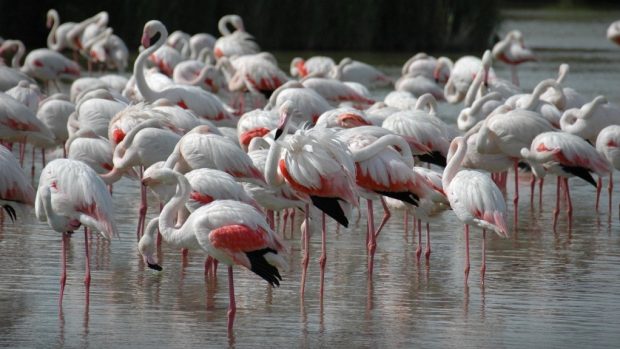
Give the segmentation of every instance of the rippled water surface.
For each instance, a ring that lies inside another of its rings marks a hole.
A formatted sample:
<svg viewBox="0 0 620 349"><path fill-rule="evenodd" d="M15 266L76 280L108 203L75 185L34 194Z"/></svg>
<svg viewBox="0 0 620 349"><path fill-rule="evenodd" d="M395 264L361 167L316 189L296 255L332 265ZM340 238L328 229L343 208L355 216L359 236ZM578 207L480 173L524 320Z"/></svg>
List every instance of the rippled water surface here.
<svg viewBox="0 0 620 349"><path fill-rule="evenodd" d="M546 181L542 206L529 207L528 176L523 174L518 227L506 240L490 234L487 245L488 264L485 287L479 285L481 233L473 229L471 240L472 266L468 288L463 283L464 244L462 226L450 211L438 222L431 224L433 252L429 264L415 262L416 241L411 232L404 232L403 212L395 212L378 241L374 280L369 283L366 267L364 218L347 230L330 225L325 298L321 305L318 298L318 258L320 235L313 236L311 261L305 302L299 302L300 269L299 232L287 240L291 244L290 266L279 289L270 289L260 278L245 270L235 269L237 304L238 308L233 337L226 336L228 293L225 268L220 267L217 279L203 277L203 255L194 250L185 266L178 250L162 247L163 273L146 269L138 255L135 234L139 184L125 179L115 186L114 199L116 216L121 229L121 239L107 242L93 235L90 241L92 281L88 308L83 283L84 267L84 233L73 234L68 259L68 281L62 311L58 307L61 235L35 221L33 212L21 213L18 223L6 222L0 230L0 347L22 348L77 347L141 348L178 347L410 347L616 347L620 341L620 228L617 198L611 218L608 213L606 191L599 214L594 211L594 188L580 180L570 179L575 211L571 228L563 210L557 232L551 229L551 214L555 191L555 180ZM602 93L617 104L620 100L618 89L620 50L604 38L608 23L620 17L620 13L602 12L574 15L514 11L502 27L502 33L513 28L521 29L529 45L537 52L541 61L524 65L520 72L523 87L530 88L541 79L555 76L559 62L571 63L571 72L566 82L589 98ZM456 107L441 106L444 118L454 120ZM509 78L508 70L498 65L498 74ZM614 196L620 197L620 183L616 183ZM390 66L387 70L397 75L399 67ZM151 214L158 209L153 204L149 209ZM379 97L388 91L376 91Z"/></svg>

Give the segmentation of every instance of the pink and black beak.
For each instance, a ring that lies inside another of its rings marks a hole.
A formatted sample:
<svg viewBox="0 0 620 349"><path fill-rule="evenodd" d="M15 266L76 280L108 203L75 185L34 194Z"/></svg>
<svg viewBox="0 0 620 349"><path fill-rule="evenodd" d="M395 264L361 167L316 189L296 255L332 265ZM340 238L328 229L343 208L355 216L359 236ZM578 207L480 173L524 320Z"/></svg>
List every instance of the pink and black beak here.
<svg viewBox="0 0 620 349"><path fill-rule="evenodd" d="M293 110L292 103L289 101L285 101L280 108L280 117L274 138L274 140L276 140L284 133L287 123L288 125L289 120L293 114Z"/></svg>

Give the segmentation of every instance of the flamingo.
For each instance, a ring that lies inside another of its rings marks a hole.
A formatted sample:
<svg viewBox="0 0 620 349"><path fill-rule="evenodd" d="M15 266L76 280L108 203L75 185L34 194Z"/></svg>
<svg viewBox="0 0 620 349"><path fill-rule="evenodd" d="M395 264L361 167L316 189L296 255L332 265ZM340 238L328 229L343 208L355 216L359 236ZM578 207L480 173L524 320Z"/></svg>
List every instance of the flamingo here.
<svg viewBox="0 0 620 349"><path fill-rule="evenodd" d="M326 128L317 128L309 130L299 130L293 135L280 142L275 142L270 148L267 158L265 169L265 175L268 185L277 186L284 182L287 183L309 202L334 219L343 226L348 227L349 219L339 200L345 204L357 206L357 199L355 181L355 169L353 161L346 145L335 138L334 131ZM287 101L280 108L280 118L274 139L277 141L282 134L287 134L290 120L295 112L295 108L292 102ZM300 295L304 296L306 274L309 258L309 232L304 230L304 251L302 277ZM326 233L323 219L322 240L322 252L319 262L321 269L320 297L323 295L324 276L326 261ZM309 203L304 211L309 222Z"/></svg>
<svg viewBox="0 0 620 349"><path fill-rule="evenodd" d="M620 124L620 107L608 102L605 96L597 96L591 102L584 104L580 109L574 108L566 110L562 115L560 120L560 124L563 131L580 136L594 144L598 134L601 130L610 125Z"/></svg>
<svg viewBox="0 0 620 349"><path fill-rule="evenodd" d="M461 110L457 118L457 125L460 131L468 131L478 123L486 118L494 110L498 107L504 104L501 95L497 92L492 92L475 100L470 107L466 107Z"/></svg>
<svg viewBox="0 0 620 349"><path fill-rule="evenodd" d="M258 53L261 50L254 40L253 36L246 32L245 29L242 18L237 15L232 14L223 16L218 23L218 28L222 36L215 41L214 48L214 53L216 58L227 57L231 57L236 55L240 56L248 54ZM235 27L235 31L232 33L228 30L227 25L229 23Z"/></svg>
<svg viewBox="0 0 620 349"><path fill-rule="evenodd" d="M263 53L242 56L231 62L225 57L220 58L217 65L221 65L228 77L228 88L232 91L243 91L247 90L254 94L262 94L267 100L275 90L289 80L284 72L279 69L275 60L271 54L265 52Z"/></svg>
<svg viewBox="0 0 620 349"><path fill-rule="evenodd" d="M177 64L183 61L182 55L175 49L167 45L163 45L148 56L148 60L154 64L161 72L165 74L169 77L173 77L173 72Z"/></svg>
<svg viewBox="0 0 620 349"><path fill-rule="evenodd" d="M300 57L296 57L291 61L290 68L290 72L291 76L303 78L311 74L318 76L328 76L333 69L336 65L333 59L329 57L323 56L315 56L305 60Z"/></svg>
<svg viewBox="0 0 620 349"><path fill-rule="evenodd" d="M464 56L457 60L450 74L450 76L444 88L444 95L447 101L452 104L456 104L464 99L471 83L480 69L482 62L479 57L469 56ZM494 78L495 74L491 69L489 72L489 78Z"/></svg>
<svg viewBox="0 0 620 349"><path fill-rule="evenodd" d="M165 168L173 168L182 173L186 173L193 169L204 168L211 168L226 172L241 181L246 181L255 183L261 185L265 183L262 173L255 167L250 159L244 151L237 145L227 138L221 135L213 133L211 128L207 126L197 126L181 138L170 155L166 160Z"/></svg>
<svg viewBox="0 0 620 349"><path fill-rule="evenodd" d="M365 114L367 119L372 122L373 125L380 126L387 117L396 112L400 111L400 109L395 107L390 107L384 102L380 101L375 103L369 108L365 110Z"/></svg>
<svg viewBox="0 0 620 349"><path fill-rule="evenodd" d="M259 109L255 109L255 110L248 112L241 116L237 125L237 129L236 129L239 142L243 150L247 152L251 141L256 137L262 137L268 133L273 129L277 127L277 114L271 111L267 111Z"/></svg>
<svg viewBox="0 0 620 349"><path fill-rule="evenodd" d="M27 81L31 83L35 83L34 79L29 76L20 70L20 61L25 53L25 47L17 41L11 40L6 40L0 44L0 61L3 52L17 48L17 52L13 55L11 67L8 67L0 64L0 91L4 92L18 85L19 81Z"/></svg>
<svg viewBox="0 0 620 349"><path fill-rule="evenodd" d="M190 52L191 52L190 58L195 59L200 59L200 56L204 49L209 49L206 51L212 58L212 53L215 45L216 39L213 35L206 33L198 33L194 35L189 39Z"/></svg>
<svg viewBox="0 0 620 349"><path fill-rule="evenodd" d="M106 238L118 237L118 231L114 220L112 199L104 183L92 169L82 162L68 159L56 159L47 164L41 173L35 201L35 210L37 218L43 222L47 221L48 225L54 230L63 234L62 241L62 272L60 281L61 285L59 304L61 308L67 275L66 270L66 252L70 234L82 225L91 229L98 231ZM85 241L86 269L84 282L86 286L87 304L90 284L90 272L88 244L88 234L85 229Z"/></svg>
<svg viewBox="0 0 620 349"><path fill-rule="evenodd" d="M550 88L540 96L540 99L552 103L562 112L568 109L575 108L580 108L588 102L585 97L571 87L562 87L562 93L553 88ZM556 79L557 84L563 84L564 81L570 68L569 64L563 63L558 67L558 76Z"/></svg>
<svg viewBox="0 0 620 349"><path fill-rule="evenodd" d="M67 139L64 148L68 159L78 160L86 164L94 170L97 174L101 175L110 171L114 168L113 157L114 151L108 140L96 134L93 130L81 129Z"/></svg>
<svg viewBox="0 0 620 349"><path fill-rule="evenodd" d="M613 187L613 168L619 171L620 167L620 126L616 125L610 125L599 132L596 142L596 148L598 152L602 154L613 167L609 172L609 183L608 187L609 203L609 211L611 216L611 211ZM600 177L597 187L597 192L596 207L598 210L598 205L602 183Z"/></svg>
<svg viewBox="0 0 620 349"><path fill-rule="evenodd" d="M368 87L372 88L390 86L393 82L389 77L374 67L366 63L353 60L348 57L344 57L332 71L332 77L338 80L356 82Z"/></svg>
<svg viewBox="0 0 620 349"><path fill-rule="evenodd" d="M214 122L219 126L234 126L237 120L218 97L198 87L182 85L174 85L158 91L151 89L146 81L143 68L147 57L164 44L168 36L165 26L159 21L153 20L145 23L142 39L142 44L146 49L139 55L134 64L134 73L136 85L146 101L152 102L163 97L171 102L177 104L183 108L192 110L198 116ZM150 39L154 37L158 33L161 35L154 45L150 46Z"/></svg>
<svg viewBox="0 0 620 349"><path fill-rule="evenodd" d="M474 225L483 229L482 262L480 273L481 281L483 285L486 268L486 259L485 246L487 229L494 231L502 237L507 237L508 231L506 220L506 205L502 193L489 176L477 171L467 170L458 170L467 152L467 140L462 137L457 137L451 141L447 165L444 170L442 178L443 187L452 209L459 220L465 224L466 258L464 273L466 285L470 269L469 248L469 225Z"/></svg>
<svg viewBox="0 0 620 349"><path fill-rule="evenodd" d="M376 102L360 94L355 90L342 82L336 79L317 77L313 75L308 75L300 81L304 87L312 89L316 91L320 95L333 105L336 106L342 102L351 102L361 106L363 110Z"/></svg>
<svg viewBox="0 0 620 349"><path fill-rule="evenodd" d="M504 39L495 44L492 51L494 57L511 66L512 80L515 85L519 86L519 81L517 73L516 66L525 62L532 61L536 61L536 58L533 53L529 48L525 47L522 33L517 30L513 30L508 32Z"/></svg>
<svg viewBox="0 0 620 349"><path fill-rule="evenodd" d="M116 101L110 93L102 98L82 99L75 107L75 112L70 115L67 123L67 127L70 135L81 129L88 129L103 137L108 138L108 128L111 121L115 116L128 107L125 103ZM122 140L121 135L117 135L116 144ZM114 140L113 136L110 140Z"/></svg>
<svg viewBox="0 0 620 349"><path fill-rule="evenodd" d="M401 70L401 75L415 77L420 76L436 82L437 83L446 83L450 75L450 72L454 64L448 57L441 57L437 58L430 56L423 52L420 52L406 61Z"/></svg>
<svg viewBox="0 0 620 349"><path fill-rule="evenodd" d="M75 105L69 101L65 99L63 95L53 95L41 101L36 117L44 123L53 135L55 144L58 145L64 145L69 136L67 127L67 123L70 115L75 111ZM45 152L43 149L43 155ZM44 161L44 156L42 160Z"/></svg>
<svg viewBox="0 0 620 349"><path fill-rule="evenodd" d="M611 23L607 30L607 39L619 45L620 45L620 20Z"/></svg>
<svg viewBox="0 0 620 349"><path fill-rule="evenodd" d="M564 97L562 88L554 79L547 79L538 83L531 94L523 94L513 95L505 101L506 105L514 109L518 108L522 109L535 111L551 123L554 127L559 128L560 126L561 111L556 106L556 105L541 99L541 95L550 88L554 90L558 94L560 99Z"/></svg>
<svg viewBox="0 0 620 349"><path fill-rule="evenodd" d="M524 147L521 151L522 157L533 163L542 165L544 170L557 175L558 179L556 203L556 207L554 211L554 220L553 227L555 232L559 211L559 192L562 183L566 192L568 200L568 211L569 223L572 219L572 204L568 184L568 178L575 176L579 177L596 187L597 185L589 172L594 172L601 176L605 175L611 171L611 167L607 160L594 147L581 137L564 132L551 131L540 134L533 139L530 147Z"/></svg>
<svg viewBox="0 0 620 349"><path fill-rule="evenodd" d="M327 100L313 89L307 88L299 82L295 81L288 81L273 92L265 108L267 110L279 110L286 101L290 101L295 107L298 113L295 113L293 123L298 124L308 121L315 123L319 116L332 108Z"/></svg>
<svg viewBox="0 0 620 349"><path fill-rule="evenodd" d="M338 108L327 111L318 118L316 122L316 127L328 127L353 128L361 126L367 126L372 125L371 121L367 119L364 112L351 107L341 107L343 108Z"/></svg>
<svg viewBox="0 0 620 349"><path fill-rule="evenodd" d="M47 47L52 50L60 52L63 50L71 47L67 36L68 32L75 27L77 23L71 22L66 22L59 25L60 21L58 13L55 9L50 9L47 13L47 27L50 28L50 31L47 38Z"/></svg>
<svg viewBox="0 0 620 349"><path fill-rule="evenodd" d="M240 265L254 272L273 286L279 286L280 276L279 269L287 269L287 264L282 255L286 253L285 245L277 234L270 228L262 214L252 206L238 201L228 200L218 200L195 210L179 228L175 228L174 220L176 212L187 202L191 194L191 188L187 179L179 173L169 169L160 169L142 180L145 185L154 180L164 183L177 184L176 194L163 208L159 218L150 221L146 233L139 243L139 249L147 265L156 270L162 270L154 258L157 220L160 232L164 240L178 247L199 248L218 261L228 265L229 294L230 298L228 317L228 332L232 331L236 310L233 281L233 265Z"/></svg>
<svg viewBox="0 0 620 349"><path fill-rule="evenodd" d="M18 85L6 91L6 94L12 97L16 100L20 102L30 109L33 113L37 113L39 106L39 102L44 98L37 84L32 84L25 80L21 80Z"/></svg>
<svg viewBox="0 0 620 349"><path fill-rule="evenodd" d="M16 212L13 204L33 206L35 194L33 188L14 155L6 148L0 145L0 205L7 213L13 222L16 218ZM2 222L4 219L4 215L2 215Z"/></svg>
<svg viewBox="0 0 620 349"><path fill-rule="evenodd" d="M414 109L417 102L417 99L411 92L399 90L397 90L389 93L385 96L384 101L385 104L390 107L397 108L401 110Z"/></svg>

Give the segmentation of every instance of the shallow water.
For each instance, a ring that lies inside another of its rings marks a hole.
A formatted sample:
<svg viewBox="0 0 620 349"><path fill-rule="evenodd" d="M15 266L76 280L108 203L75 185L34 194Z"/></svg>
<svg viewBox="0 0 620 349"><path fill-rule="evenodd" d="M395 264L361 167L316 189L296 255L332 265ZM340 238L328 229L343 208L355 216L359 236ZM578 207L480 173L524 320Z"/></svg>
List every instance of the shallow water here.
<svg viewBox="0 0 620 349"><path fill-rule="evenodd" d="M529 207L528 176L523 174L518 227L507 240L488 234L486 286L479 286L481 233L474 229L471 235L472 270L467 288L463 281L464 244L462 226L451 212L446 212L439 222L431 223L433 252L429 264L415 262L416 242L411 233L404 233L402 212L395 212L378 241L374 280L368 282L364 244L364 217L347 231L330 225L325 297L322 305L318 298L318 258L320 235L312 236L311 259L305 302L299 302L300 265L299 233L289 240L292 250L281 287L273 290L247 270L235 269L237 312L233 337L226 336L228 293L225 268L220 267L217 280L203 277L203 254L191 252L188 265L183 265L180 252L164 246L162 252L163 273L147 269L138 256L135 232L138 203L138 183L124 179L115 186L114 203L122 238L109 243L94 235L90 241L92 278L88 308L82 281L84 270L84 234L74 233L68 257L68 279L62 311L58 307L61 235L35 221L33 212L20 213L18 224L6 221L0 233L0 347L20 348L173 347L409 347L611 347L620 342L620 231L617 200L609 217L605 190L599 214L594 211L594 188L580 180L570 179L575 213L570 230L563 209L557 231L551 229L555 179L546 181L542 206ZM619 13L595 13L588 16L556 16L523 11L514 13L502 26L502 31L520 27L527 42L539 54L540 62L526 64L519 70L523 87L530 88L541 79L555 76L559 62L572 64L567 83L588 97L605 93L612 102L620 103L618 63L620 49L604 39L606 27ZM440 106L445 119L454 119L457 106ZM497 66L499 75L509 77L508 69ZM512 215L512 185L507 194ZM620 198L620 183L616 182L614 196ZM396 74L400 67L392 67L388 70ZM149 217L158 209L152 204Z"/></svg>

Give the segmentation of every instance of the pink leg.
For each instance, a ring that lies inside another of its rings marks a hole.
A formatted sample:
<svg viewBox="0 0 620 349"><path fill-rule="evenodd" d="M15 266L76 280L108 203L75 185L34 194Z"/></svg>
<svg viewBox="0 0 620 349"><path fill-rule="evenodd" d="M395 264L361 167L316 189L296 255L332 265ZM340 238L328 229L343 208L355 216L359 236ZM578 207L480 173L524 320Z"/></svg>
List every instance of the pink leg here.
<svg viewBox="0 0 620 349"><path fill-rule="evenodd" d="M306 222L305 227L302 232L303 238L304 254L302 260L302 275L300 289L300 296L303 301L305 289L306 276L309 260L309 225L310 227L309 220L309 206L310 205L306 204L305 211L305 218Z"/></svg>
<svg viewBox="0 0 620 349"><path fill-rule="evenodd" d="M284 209L283 216L282 214L283 220L283 227L282 231L283 237L286 237L286 232L287 228L288 218L289 214L288 209Z"/></svg>
<svg viewBox="0 0 620 349"><path fill-rule="evenodd" d="M515 159L513 169L514 167L514 174L515 178L514 180L515 188L514 201L513 199L514 205L514 222L515 230L517 225L518 219L518 209L519 193L518 182L519 178L518 161L516 160Z"/></svg>
<svg viewBox="0 0 620 349"><path fill-rule="evenodd" d="M368 199L367 201L368 225L368 239L367 237L368 242L367 246L368 250L368 270L369 278L372 278L374 262L374 253L376 249L376 242L374 238L375 237L374 228L374 217L373 206L372 201Z"/></svg>
<svg viewBox="0 0 620 349"><path fill-rule="evenodd" d="M573 212L572 201L570 195L570 191L568 183L568 178L563 178L564 185L567 198L568 205L567 210L568 217L569 221L572 221L572 210Z"/></svg>
<svg viewBox="0 0 620 349"><path fill-rule="evenodd" d="M602 181L602 177L600 175L597 182L596 193L596 198L595 209L598 213L599 208L599 204L601 191L603 183Z"/></svg>
<svg viewBox="0 0 620 349"><path fill-rule="evenodd" d="M36 150L34 145L33 144L32 151L32 158L31 173L31 177L34 177L35 171L35 152Z"/></svg>
<svg viewBox="0 0 620 349"><path fill-rule="evenodd" d="M183 248L181 249L182 259L182 263L184 266L188 264L188 257L189 249L185 248Z"/></svg>
<svg viewBox="0 0 620 349"><path fill-rule="evenodd" d="M59 307L62 308L62 303L67 276L66 267L66 258L68 246L68 242L69 236L67 232L62 232L62 254L61 252L62 271L60 281L61 288L60 290Z"/></svg>
<svg viewBox="0 0 620 349"><path fill-rule="evenodd" d="M19 143L20 164L20 165L23 169L24 160L25 156L25 142L23 141Z"/></svg>
<svg viewBox="0 0 620 349"><path fill-rule="evenodd" d="M212 269L214 259L210 256L207 256L204 263L204 272L205 276L208 276L211 271L211 267Z"/></svg>
<svg viewBox="0 0 620 349"><path fill-rule="evenodd" d="M409 215L406 209L404 212L403 221L405 236L406 238L408 235L408 227Z"/></svg>
<svg viewBox="0 0 620 349"><path fill-rule="evenodd" d="M559 214L560 196L560 189L562 180L558 175L557 179L556 192L556 206L553 212L553 217L554 215L553 222L553 228L554 232L556 230L557 222Z"/></svg>
<svg viewBox="0 0 620 349"><path fill-rule="evenodd" d="M540 178L539 181L539 208L542 209L542 202L543 194L544 178Z"/></svg>
<svg viewBox="0 0 620 349"><path fill-rule="evenodd" d="M608 211L610 216L611 216L612 208L612 204L613 184L613 172L610 172L608 188Z"/></svg>
<svg viewBox="0 0 620 349"><path fill-rule="evenodd" d="M85 225L84 230L85 252L85 273L84 282L86 289L86 298L88 304L89 298L90 284L91 280L90 265L89 254L88 233L88 229Z"/></svg>
<svg viewBox="0 0 620 349"><path fill-rule="evenodd" d="M512 64L511 65L511 71L512 81L514 85L519 86L520 86L519 81L518 75L517 73L517 69L516 65Z"/></svg>
<svg viewBox="0 0 620 349"><path fill-rule="evenodd" d="M466 251L466 259L464 271L465 279L465 285L467 285L467 282L470 269L469 245L469 226L465 224L465 231Z"/></svg>
<svg viewBox="0 0 620 349"><path fill-rule="evenodd" d="M296 208L290 208L291 211L289 215L290 217L290 228L291 238L293 237L295 228L295 222Z"/></svg>
<svg viewBox="0 0 620 349"><path fill-rule="evenodd" d="M41 156L42 168L46 166L46 150L45 148L41 148Z"/></svg>
<svg viewBox="0 0 620 349"><path fill-rule="evenodd" d="M391 216L391 213L384 198L382 196L381 198L381 202L384 210L384 214L382 218L382 220L379 226L375 232L374 235L375 243L379 234Z"/></svg>
<svg viewBox="0 0 620 349"><path fill-rule="evenodd" d="M482 263L480 271L481 279L481 285L484 285L484 281L486 268L486 229L483 229L483 233L482 250Z"/></svg>
<svg viewBox="0 0 620 349"><path fill-rule="evenodd" d="M324 288L324 282L326 262L326 219L325 214L322 214L322 229L321 238L322 236L321 256L319 260L320 270L321 268L320 275L320 299L323 300Z"/></svg>
<svg viewBox="0 0 620 349"><path fill-rule="evenodd" d="M272 210L267 210L267 220L270 227L273 231L275 228L274 211Z"/></svg>
<svg viewBox="0 0 620 349"><path fill-rule="evenodd" d="M531 172L530 185L530 205L533 209L534 196L535 192L535 187L536 179L534 174L532 173Z"/></svg>
<svg viewBox="0 0 620 349"><path fill-rule="evenodd" d="M421 245L422 241L421 234L422 236L421 227L421 220L419 219L417 219L417 230L418 242L417 247L415 253L417 262L419 263L420 258L422 249Z"/></svg>
<svg viewBox="0 0 620 349"><path fill-rule="evenodd" d="M427 264L428 264L430 257L431 251L431 247L430 228L430 224L428 223L426 223L426 245L425 256Z"/></svg>
<svg viewBox="0 0 620 349"><path fill-rule="evenodd" d="M137 235L138 241L143 234L144 226L147 210L147 202L146 187L143 185L140 186L141 192L141 201L139 211L139 217L137 229ZM143 178L144 168L142 165L140 168L140 180L144 179Z"/></svg>
<svg viewBox="0 0 620 349"><path fill-rule="evenodd" d="M230 299L229 303L228 316L228 333L231 334L232 332L233 325L236 312L236 306L234 290L233 267L229 265L228 269L229 299Z"/></svg>

